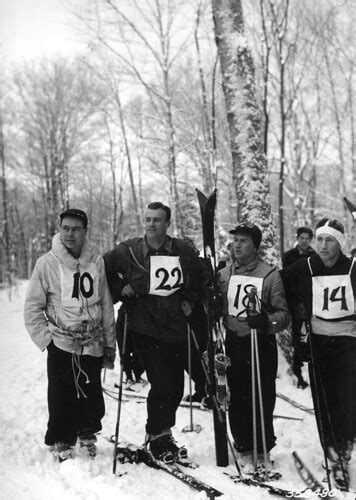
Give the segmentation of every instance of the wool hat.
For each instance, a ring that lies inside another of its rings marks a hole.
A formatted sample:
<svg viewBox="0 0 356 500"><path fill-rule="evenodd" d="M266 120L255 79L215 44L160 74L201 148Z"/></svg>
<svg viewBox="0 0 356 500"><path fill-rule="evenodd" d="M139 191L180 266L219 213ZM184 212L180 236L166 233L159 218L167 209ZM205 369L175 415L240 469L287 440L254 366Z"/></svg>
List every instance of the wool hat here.
<svg viewBox="0 0 356 500"><path fill-rule="evenodd" d="M243 222L239 224L236 227L228 232L231 234L245 234L249 235L252 239L254 246L258 249L260 245L262 238L262 233L260 229L255 225L249 222Z"/></svg>
<svg viewBox="0 0 356 500"><path fill-rule="evenodd" d="M88 218L85 212L79 209L74 208L70 208L60 214L60 218L61 222L65 217L72 217L77 218L83 221L84 230L85 229L86 229L88 225Z"/></svg>

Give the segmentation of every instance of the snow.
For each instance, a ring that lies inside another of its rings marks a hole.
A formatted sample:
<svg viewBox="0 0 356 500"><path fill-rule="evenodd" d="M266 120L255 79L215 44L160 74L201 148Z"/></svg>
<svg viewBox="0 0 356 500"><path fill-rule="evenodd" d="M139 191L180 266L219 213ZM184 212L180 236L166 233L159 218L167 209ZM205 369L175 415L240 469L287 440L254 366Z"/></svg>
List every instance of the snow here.
<svg viewBox="0 0 356 500"><path fill-rule="evenodd" d="M27 500L95 500L172 499L181 500L206 498L205 494L196 492L163 472L152 470L143 465L118 464L116 476L112 474L113 445L106 439L114 433L117 411L117 401L105 395L106 415L103 420L103 429L98 438L98 456L91 461L78 451L75 459L58 464L43 442L47 419L47 401L46 354L39 351L29 338L23 323L23 304L27 281L19 283L12 291L11 301L8 290L0 290L0 372L1 380L0 401L1 405L0 418L1 447L0 452L0 499ZM291 459L291 451L296 450L318 478L323 478L322 457L314 416L294 408L278 398L275 415L286 415L303 418L298 420L275 419L277 445L272 452L276 468L282 472L284 478L278 482L278 486L300 490L305 487L298 475ZM215 466L215 459L212 414L196 410L193 414L193 422L202 426L202 432L183 433L182 428L190 424L190 413L188 408L179 408L174 434L179 443L186 443L191 458L202 465L197 470L189 472L223 492L223 499L262 499L271 498L268 492L259 488L237 485L222 474L224 470ZM143 443L146 414L145 405L133 399L122 403L120 430L120 439L139 444ZM281 356L276 390L312 408L310 391L297 389L288 375L285 362ZM105 372L105 385L111 388L118 379L119 362L116 361L115 370ZM355 494L338 494L337 498L355 499ZM229 465L228 470L235 473L234 465Z"/></svg>

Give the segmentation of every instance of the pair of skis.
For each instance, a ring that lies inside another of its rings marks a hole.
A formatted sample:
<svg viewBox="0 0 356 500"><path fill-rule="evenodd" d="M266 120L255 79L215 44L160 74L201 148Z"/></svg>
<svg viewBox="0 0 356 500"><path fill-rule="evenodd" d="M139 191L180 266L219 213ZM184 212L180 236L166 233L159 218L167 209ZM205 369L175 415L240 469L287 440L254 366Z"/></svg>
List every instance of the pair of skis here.
<svg viewBox="0 0 356 500"><path fill-rule="evenodd" d="M229 395L226 380L226 369L229 363L228 359L224 353L222 336L215 313L215 309L217 290L215 239L215 228L216 190L208 197L197 189L197 193L201 216L202 224L204 260L206 264L210 269L206 301L208 333L207 357L208 379L208 393L213 403L213 414L216 462L218 466L225 467L229 464L228 453L229 439L227 434L226 419L226 412L228 405Z"/></svg>
<svg viewBox="0 0 356 500"><path fill-rule="evenodd" d="M182 470L182 467L198 468L198 465L187 459L179 460L172 464L157 460L153 456L145 447L138 447L130 443L129 445L117 447L117 458L120 463L132 463L136 464L143 463L149 467L154 469L163 471L179 480L195 490L201 492L205 492L210 500L223 495L222 492Z"/></svg>
<svg viewBox="0 0 356 500"><path fill-rule="evenodd" d="M195 490L206 494L208 498L213 499L223 495L223 492L213 487L183 470L188 467L195 469L199 467L196 463L184 459L172 464L167 464L154 458L150 452L145 448L130 444L118 445L117 450L117 458L120 463L138 464L142 463L151 468L163 471ZM315 496L323 498L330 498L336 495L332 492L328 492L309 470L296 452L293 452L293 458L298 471L301 477L307 485L307 489L300 491L287 489L258 479L254 476L241 478L240 476L224 472L234 483L254 487L265 489L272 495L284 498L303 498L303 494L310 496L311 492ZM279 473L272 478L277 480L281 477Z"/></svg>

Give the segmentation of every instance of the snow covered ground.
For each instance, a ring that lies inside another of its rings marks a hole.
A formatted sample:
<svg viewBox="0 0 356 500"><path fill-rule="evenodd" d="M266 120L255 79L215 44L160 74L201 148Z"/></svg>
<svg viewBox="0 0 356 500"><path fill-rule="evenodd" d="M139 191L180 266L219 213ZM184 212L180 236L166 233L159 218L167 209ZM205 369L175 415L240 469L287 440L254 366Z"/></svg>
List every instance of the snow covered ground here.
<svg viewBox="0 0 356 500"><path fill-rule="evenodd" d="M163 500L204 499L206 494L197 492L163 472L151 470L144 465L118 464L116 477L112 473L112 445L106 439L114 433L117 410L117 401L105 395L106 415L103 421L103 428L98 440L98 455L92 462L78 452L76 458L58 464L43 442L47 419L46 392L46 354L39 351L26 333L23 322L23 303L27 282L20 282L10 297L8 291L0 290L0 388L0 499L27 500L82 500L153 499ZM314 416L301 411L278 399L275 414L299 417L303 420L275 419L277 445L272 453L276 468L282 472L283 478L277 485L288 488L303 489L304 484L298 475L291 459L291 451L296 450L318 478L323 478L322 457ZM215 466L215 458L212 416L210 412L194 411L193 421L203 427L200 433L182 433L182 428L190 424L189 409L179 408L174 434L179 443L186 444L191 458L201 464L200 468L191 473L224 493L223 499L258 499L271 498L266 490L235 484L222 474L224 470ZM132 400L122 404L120 438L138 444L143 443L146 414L145 404ZM312 406L309 388L303 391L295 387L286 373L287 367L281 355L277 390L308 406ZM114 372L107 371L105 383L112 387L118 378L119 364L117 360ZM344 494L338 493L337 497L355 500L356 494ZM235 473L234 465L230 465L228 469Z"/></svg>

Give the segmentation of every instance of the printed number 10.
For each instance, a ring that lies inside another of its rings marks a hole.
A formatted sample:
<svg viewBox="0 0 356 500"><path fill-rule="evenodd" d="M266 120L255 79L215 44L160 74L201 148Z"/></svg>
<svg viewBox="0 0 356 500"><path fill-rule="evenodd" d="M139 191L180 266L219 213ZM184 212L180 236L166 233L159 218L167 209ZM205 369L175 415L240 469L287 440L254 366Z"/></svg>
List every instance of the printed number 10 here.
<svg viewBox="0 0 356 500"><path fill-rule="evenodd" d="M73 285L72 298L76 298L79 299L79 290L84 298L88 298L92 296L94 288L93 283L93 279L90 274L86 272L81 275L78 271L73 276L73 281L74 281ZM88 289L86 289L86 285L88 282ZM87 282L84 281L87 280Z"/></svg>

